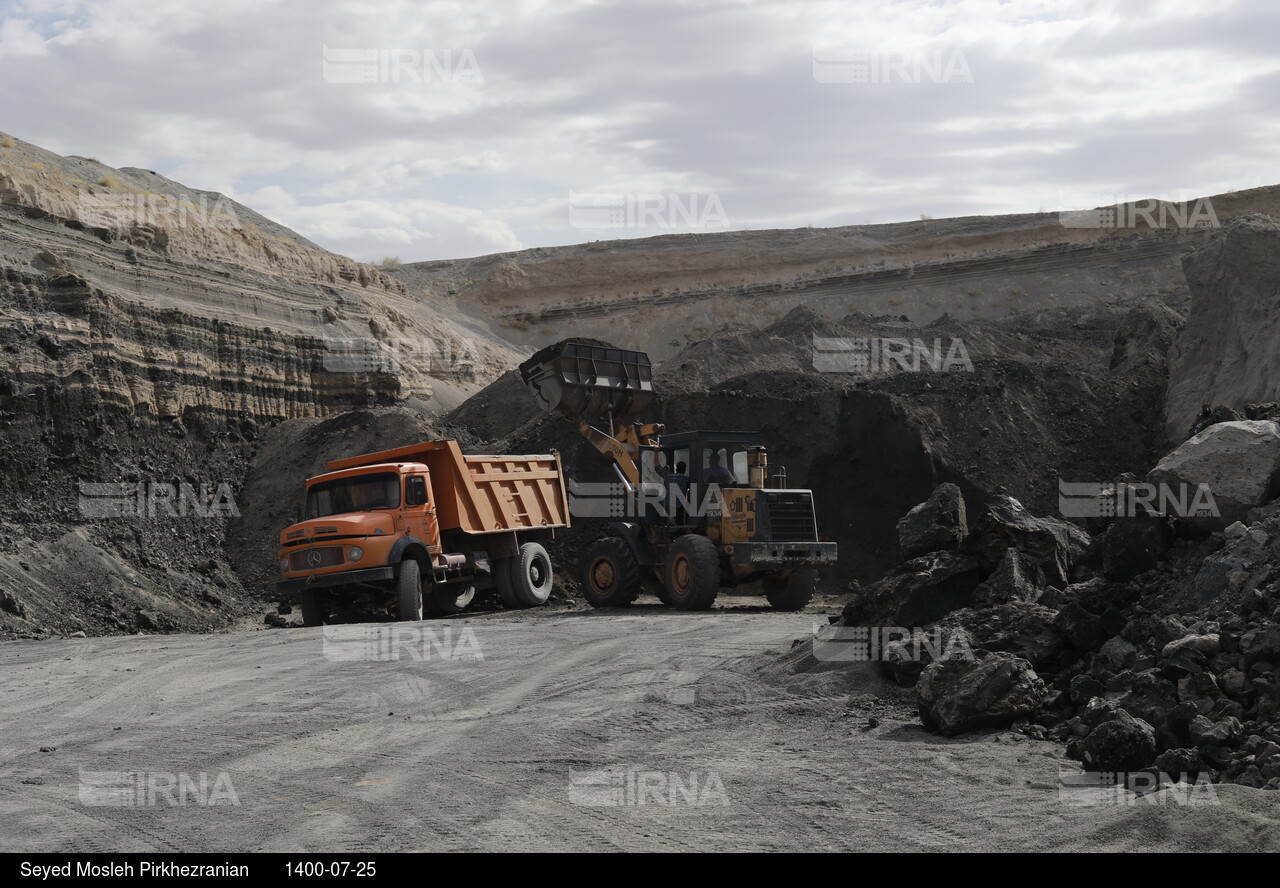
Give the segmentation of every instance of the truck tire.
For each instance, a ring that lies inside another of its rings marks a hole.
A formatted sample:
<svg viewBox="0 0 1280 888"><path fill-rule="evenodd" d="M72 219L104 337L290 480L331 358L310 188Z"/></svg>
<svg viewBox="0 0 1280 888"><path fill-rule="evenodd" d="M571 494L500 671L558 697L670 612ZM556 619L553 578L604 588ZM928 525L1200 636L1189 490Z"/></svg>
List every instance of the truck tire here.
<svg viewBox="0 0 1280 888"><path fill-rule="evenodd" d="M623 540L616 537L604 537L597 540L588 547L583 556L581 587L583 596L589 605L598 608L629 606L638 596L640 587L639 567L629 545Z"/></svg>
<svg viewBox="0 0 1280 888"><path fill-rule="evenodd" d="M423 592L420 566L416 560L411 557L401 561L397 577L397 590L399 602L398 620L403 621L421 621L423 617Z"/></svg>
<svg viewBox="0 0 1280 888"><path fill-rule="evenodd" d="M428 617L435 617L458 614L464 611L474 598L475 594L475 586L439 585L433 584L429 593L424 596L424 615Z"/></svg>
<svg viewBox="0 0 1280 888"><path fill-rule="evenodd" d="M323 595L321 591L312 589L303 589L300 593L300 606L304 626L313 627L323 625L325 612Z"/></svg>
<svg viewBox="0 0 1280 888"><path fill-rule="evenodd" d="M517 609L522 606L515 596L511 579L512 563L519 559L512 557L494 560L492 564L492 574L499 598L506 609Z"/></svg>
<svg viewBox="0 0 1280 888"><path fill-rule="evenodd" d="M521 607L535 607L544 604L550 595L552 588L553 573L550 559L544 547L537 543L526 543L520 547L519 554L511 560L510 579L513 594Z"/></svg>
<svg viewBox="0 0 1280 888"><path fill-rule="evenodd" d="M780 611L800 611L809 603L817 588L817 573L811 570L797 570L787 577L772 575L766 576L763 583L767 599L773 608Z"/></svg>
<svg viewBox="0 0 1280 888"><path fill-rule="evenodd" d="M707 610L713 605L718 593L720 574L719 557L714 543L707 537L692 533L678 537L669 548L663 571L667 595L670 605L680 610Z"/></svg>

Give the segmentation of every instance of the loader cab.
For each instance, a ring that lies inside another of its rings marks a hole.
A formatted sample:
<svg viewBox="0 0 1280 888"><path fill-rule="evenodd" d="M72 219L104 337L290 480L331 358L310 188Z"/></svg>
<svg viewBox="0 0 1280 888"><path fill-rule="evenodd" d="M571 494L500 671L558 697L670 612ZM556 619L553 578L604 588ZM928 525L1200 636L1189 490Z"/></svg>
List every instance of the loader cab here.
<svg viewBox="0 0 1280 888"><path fill-rule="evenodd" d="M695 431L666 435L661 438L660 450L665 456L667 464L673 471L682 464L687 468L685 473L691 486L704 491L714 461L733 478L730 485L721 474L721 486L749 486L748 454L750 450L763 444L760 434L756 432L734 431Z"/></svg>

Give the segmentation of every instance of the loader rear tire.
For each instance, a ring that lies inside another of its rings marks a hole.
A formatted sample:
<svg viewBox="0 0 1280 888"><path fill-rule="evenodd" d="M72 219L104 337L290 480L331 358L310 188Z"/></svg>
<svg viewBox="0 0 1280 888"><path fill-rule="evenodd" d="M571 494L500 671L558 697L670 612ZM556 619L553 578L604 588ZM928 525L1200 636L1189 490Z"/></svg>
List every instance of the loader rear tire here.
<svg viewBox="0 0 1280 888"><path fill-rule="evenodd" d="M670 605L680 610L697 611L711 608L718 594L720 577L719 557L714 543L708 537L691 533L679 537L670 545L663 571L666 590Z"/></svg>
<svg viewBox="0 0 1280 888"><path fill-rule="evenodd" d="M520 547L518 556L510 560L510 581L513 594L520 607L536 607L545 603L549 597L552 590L553 573L551 561L544 547L537 543L525 543Z"/></svg>
<svg viewBox="0 0 1280 888"><path fill-rule="evenodd" d="M420 565L414 558L408 558L401 562L397 577L397 590L399 602L398 621L420 621L424 618L423 609L423 592Z"/></svg>
<svg viewBox="0 0 1280 888"><path fill-rule="evenodd" d="M323 592L313 589L303 589L300 593L300 606L304 626L309 627L321 626L324 622L325 612Z"/></svg>
<svg viewBox="0 0 1280 888"><path fill-rule="evenodd" d="M639 566L628 544L618 537L604 537L591 544L583 555L581 586L583 597L594 608L627 607L637 598L640 588Z"/></svg>
<svg viewBox="0 0 1280 888"><path fill-rule="evenodd" d="M763 583L767 600L775 610L791 612L802 610L811 600L817 589L817 573L811 570L797 570L785 578L774 575L766 576Z"/></svg>

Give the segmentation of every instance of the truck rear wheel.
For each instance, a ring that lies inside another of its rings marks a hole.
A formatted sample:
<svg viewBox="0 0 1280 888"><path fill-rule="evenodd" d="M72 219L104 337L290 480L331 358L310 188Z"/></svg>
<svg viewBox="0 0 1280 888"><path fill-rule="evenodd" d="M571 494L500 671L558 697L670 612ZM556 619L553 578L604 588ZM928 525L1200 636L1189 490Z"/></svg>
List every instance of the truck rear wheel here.
<svg viewBox="0 0 1280 888"><path fill-rule="evenodd" d="M460 587L456 585L437 585L433 584L429 593L424 598L424 615L433 617L457 614L463 612L475 597L475 586Z"/></svg>
<svg viewBox="0 0 1280 888"><path fill-rule="evenodd" d="M712 606L718 593L720 574L718 554L714 543L708 538L699 534L686 534L676 539L669 548L664 569L665 586L670 605L680 610L706 610Z"/></svg>
<svg viewBox="0 0 1280 888"><path fill-rule="evenodd" d="M303 621L303 626L312 627L323 625L325 613L323 595L321 591L313 589L303 589L300 593L300 604Z"/></svg>
<svg viewBox="0 0 1280 888"><path fill-rule="evenodd" d="M423 619L423 594L420 565L414 558L406 558L400 565L397 578L397 590L399 602L399 621L419 621Z"/></svg>
<svg viewBox="0 0 1280 888"><path fill-rule="evenodd" d="M514 593L511 576L512 572L512 563L519 559L512 557L495 560L492 564L492 574L499 598L505 608L510 609L516 609L522 607Z"/></svg>
<svg viewBox="0 0 1280 888"><path fill-rule="evenodd" d="M549 598L552 588L553 575L551 561L544 547L537 543L526 543L520 547L519 554L511 560L510 571L510 581L513 596L521 607L534 607L542 605Z"/></svg>
<svg viewBox="0 0 1280 888"><path fill-rule="evenodd" d="M622 539L615 537L604 537L594 542L586 551L583 558L582 593L588 604L596 608L629 606L639 594L640 581L638 565L629 545Z"/></svg>
<svg viewBox="0 0 1280 888"><path fill-rule="evenodd" d="M765 577L763 583L767 599L774 609L782 611L800 611L807 605L816 591L817 583L816 571L809 570L798 570L786 577L771 575Z"/></svg>

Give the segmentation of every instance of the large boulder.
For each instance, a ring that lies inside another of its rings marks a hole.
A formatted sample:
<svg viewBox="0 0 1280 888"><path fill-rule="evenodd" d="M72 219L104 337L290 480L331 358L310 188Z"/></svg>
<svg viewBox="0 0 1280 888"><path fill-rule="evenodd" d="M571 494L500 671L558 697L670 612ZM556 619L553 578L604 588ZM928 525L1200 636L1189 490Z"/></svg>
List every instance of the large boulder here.
<svg viewBox="0 0 1280 888"><path fill-rule="evenodd" d="M1192 299L1187 321L1170 350L1166 410L1166 439L1178 442L1206 403L1239 407L1253 403L1280 400L1280 374L1275 373L1274 356L1280 352L1280 312L1276 311L1276 294L1280 293L1280 222L1257 213L1229 221L1209 243L1183 260L1184 271Z"/></svg>
<svg viewBox="0 0 1280 888"><path fill-rule="evenodd" d="M955 550L967 534L968 530L965 503L960 490L954 483L944 483L936 487L929 499L911 509L897 524L897 533L902 557L907 560L938 551Z"/></svg>
<svg viewBox="0 0 1280 888"><path fill-rule="evenodd" d="M994 571L1010 548L1016 548L1043 569L1048 584L1060 589L1068 585L1072 566L1083 557L1090 544L1090 537L1084 530L1068 522L1052 518L1040 518L1033 515L1017 500L1005 495L998 495L986 504L971 524L970 533L962 546L962 551L979 559L986 571Z"/></svg>
<svg viewBox="0 0 1280 888"><path fill-rule="evenodd" d="M981 728L1002 726L1035 711L1047 693L1046 686L1027 661L1008 653L977 651L973 660L951 659L934 661L924 670L916 686L918 711L925 728L950 736Z"/></svg>
<svg viewBox="0 0 1280 888"><path fill-rule="evenodd" d="M989 607L1015 602L1035 602L1042 596L1046 582L1043 570L1037 562L1013 547L1006 551L993 573L979 585L974 594L974 602L976 607Z"/></svg>
<svg viewBox="0 0 1280 888"><path fill-rule="evenodd" d="M1280 524L1270 522L1248 528L1242 533L1228 539L1222 547L1203 559L1199 568L1182 593L1179 605L1187 612L1199 610L1221 596L1229 594L1236 599L1270 581L1275 563L1280 562Z"/></svg>
<svg viewBox="0 0 1280 888"><path fill-rule="evenodd" d="M1067 755L1081 762L1088 771L1134 771L1141 770L1151 765L1156 755L1155 731L1147 722L1132 715L1114 701L1095 699L1088 703L1078 718L1078 723L1089 732L1068 744Z"/></svg>
<svg viewBox="0 0 1280 888"><path fill-rule="evenodd" d="M1064 645L1063 635L1054 625L1055 611L1037 604L1024 602L1012 602L995 607L959 610L947 615L938 622L937 629L950 639L963 632L971 648L1010 653L1027 660L1036 669L1056 667Z"/></svg>
<svg viewBox="0 0 1280 888"><path fill-rule="evenodd" d="M1211 499L1212 514L1181 516L1189 523L1208 529L1222 529L1235 522L1246 519L1249 511L1273 499L1280 490L1280 423L1269 420L1245 420L1214 424L1185 442L1163 458L1147 476L1148 483L1165 487L1166 501L1183 503L1189 508L1198 503L1204 505ZM1195 497L1200 484L1206 487L1210 497Z"/></svg>
<svg viewBox="0 0 1280 888"><path fill-rule="evenodd" d="M841 622L847 626L898 626L908 628L929 625L950 611L969 606L972 602L973 592L980 580L980 567L977 560L951 552L937 552L911 560L896 568L880 580L862 589L843 609Z"/></svg>

